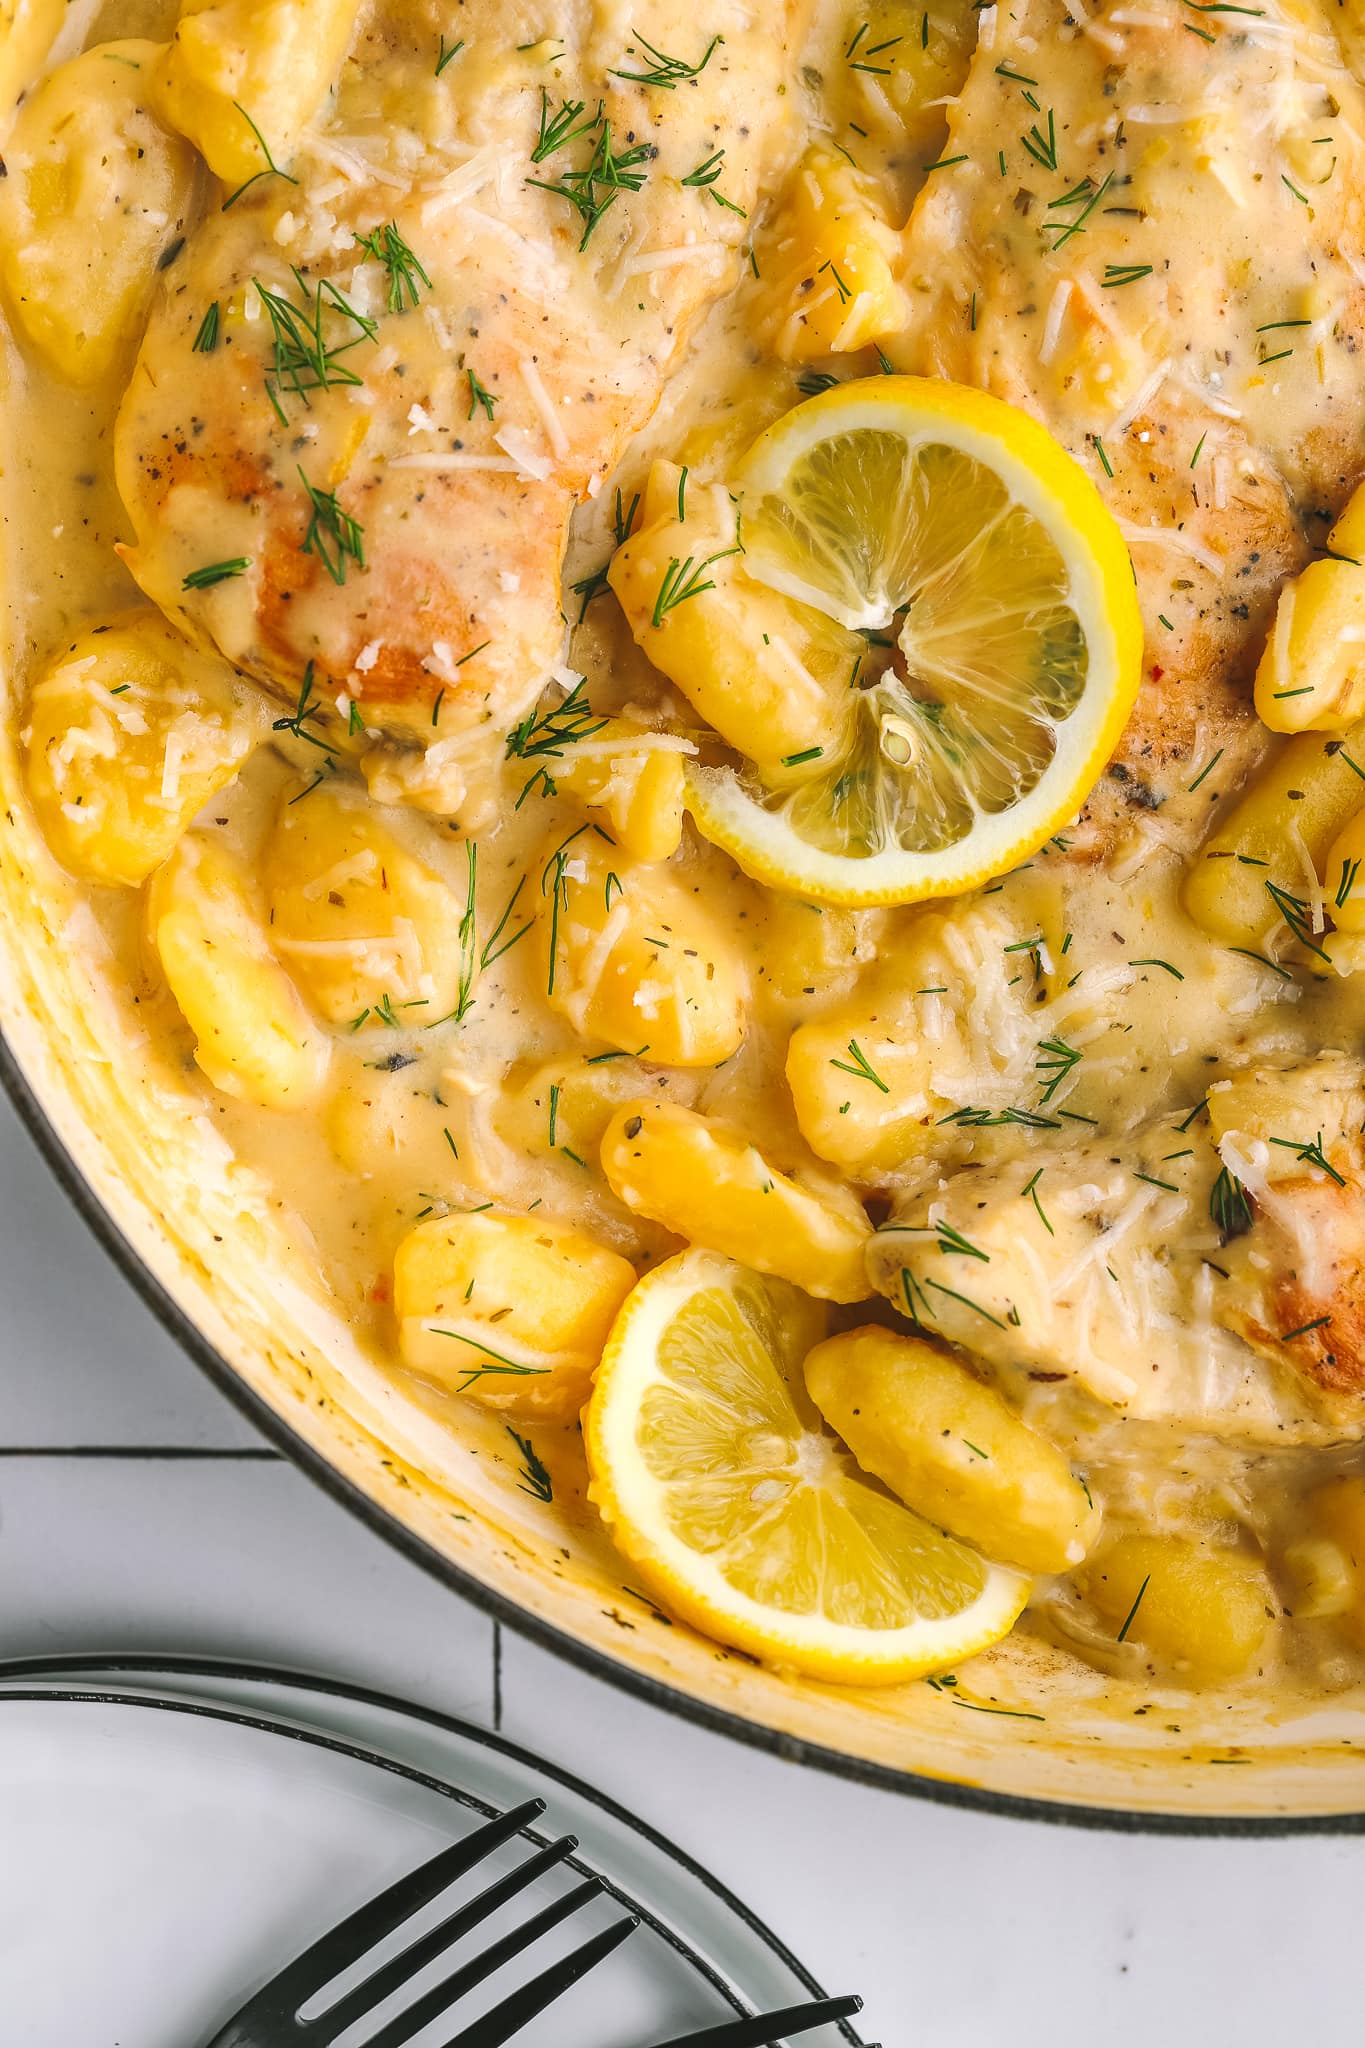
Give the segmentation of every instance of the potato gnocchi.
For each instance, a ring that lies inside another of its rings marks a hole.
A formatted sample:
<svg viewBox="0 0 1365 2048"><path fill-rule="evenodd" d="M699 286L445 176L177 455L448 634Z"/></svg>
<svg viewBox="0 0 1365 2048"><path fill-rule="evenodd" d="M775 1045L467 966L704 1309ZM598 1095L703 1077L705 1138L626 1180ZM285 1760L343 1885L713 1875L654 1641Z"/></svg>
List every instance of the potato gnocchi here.
<svg viewBox="0 0 1365 2048"><path fill-rule="evenodd" d="M105 10L87 48L57 0L0 0L0 294L10 440L3 470L22 783L97 996L147 1047L148 1072L294 1225L316 1286L405 1399L474 1456L517 1515L561 1532L564 1515L605 1543L586 1468L595 1372L673 1273L700 1273L694 1348L740 1361L733 1469L702 1475L755 1522L852 1515L897 1602L897 1542L995 1590L994 1631L1131 1702L1272 1685L1314 1699L1365 1677L1365 97L1358 35L1333 9L1281 0L1181 35L1157 14L1095 0L1082 27L1051 4L554 10L514 36L497 1L193 0ZM1137 649L1137 612L1082 604L1074 564L1042 517L1114 521L1125 605L1141 609L1144 678L1132 717L1086 804L960 897L844 892L827 863L895 827L946 858L1042 787L1109 637ZM783 888L725 852L713 792L734 788L808 860ZM711 1396L690 1414L676 1386L641 1406L635 1449L656 1433L713 1460L726 1418ZM912 447L885 424L888 391L965 393ZM781 1580L785 1559L756 1538L735 1573ZM994 468L988 391L1015 408ZM771 488L782 434L808 437Z"/></svg>
<svg viewBox="0 0 1365 2048"><path fill-rule="evenodd" d="M157 269L183 238L196 188L195 157L185 142L162 125L154 108L150 85L160 49L153 42L129 39L98 46L56 68L23 104L6 150L13 170L0 187L0 273L11 312L21 331L60 376L79 384L93 383L128 365L154 289Z"/></svg>

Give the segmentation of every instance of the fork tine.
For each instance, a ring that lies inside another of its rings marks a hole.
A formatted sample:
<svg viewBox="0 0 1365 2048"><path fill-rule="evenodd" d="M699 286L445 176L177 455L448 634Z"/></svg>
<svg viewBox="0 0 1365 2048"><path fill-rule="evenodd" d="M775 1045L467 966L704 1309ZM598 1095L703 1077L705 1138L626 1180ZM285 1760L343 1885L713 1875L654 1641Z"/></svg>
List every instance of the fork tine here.
<svg viewBox="0 0 1365 2048"><path fill-rule="evenodd" d="M603 1892L603 1880L594 1876L566 1893L520 1927L515 1928L430 1990L373 2036L365 2048L402 2048L417 2032L553 1928Z"/></svg>
<svg viewBox="0 0 1365 2048"><path fill-rule="evenodd" d="M317 1992L434 1897L541 1816L546 1803L537 1797L487 1822L469 1836L404 1876L358 1909L300 1953L259 1994L275 2010L293 2014Z"/></svg>
<svg viewBox="0 0 1365 2048"><path fill-rule="evenodd" d="M577 1838L569 1834L553 1842L498 1879L380 1966L328 2008L313 2022L323 2031L320 2038L329 2042L342 2034L351 2024L405 1984L464 1935L577 1849Z"/></svg>
<svg viewBox="0 0 1365 2048"><path fill-rule="evenodd" d="M856 2014L862 2007L861 1997L849 1995L807 2002L764 2015L755 2015L722 2023L662 2043L660 2048L771 2048L797 2034Z"/></svg>
<svg viewBox="0 0 1365 2048"><path fill-rule="evenodd" d="M641 1923L633 1916L611 1926L508 1997L444 2044L444 2048L500 2048L618 1947Z"/></svg>

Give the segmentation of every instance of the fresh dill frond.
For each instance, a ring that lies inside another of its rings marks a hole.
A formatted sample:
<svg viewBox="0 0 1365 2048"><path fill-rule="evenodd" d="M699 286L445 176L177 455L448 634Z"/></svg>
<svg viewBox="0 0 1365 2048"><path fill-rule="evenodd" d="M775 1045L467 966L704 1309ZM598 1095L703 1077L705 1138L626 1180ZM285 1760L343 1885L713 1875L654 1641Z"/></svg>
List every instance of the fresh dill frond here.
<svg viewBox="0 0 1365 2048"><path fill-rule="evenodd" d="M362 570L366 565L363 530L359 523L341 507L336 494L313 486L300 465L299 474L311 503L312 515L300 550L318 559L333 582L339 586L345 583L348 562L352 561Z"/></svg>
<svg viewBox="0 0 1365 2048"><path fill-rule="evenodd" d="M213 301L205 312L192 344L192 351L198 353L211 353L218 347L220 338L221 310L218 301Z"/></svg>
<svg viewBox="0 0 1365 2048"><path fill-rule="evenodd" d="M494 418L494 409L499 400L498 395L485 387L473 369L466 365L466 374L469 390L469 405L466 418L472 420L477 409L482 409L488 421L492 422Z"/></svg>
<svg viewBox="0 0 1365 2048"><path fill-rule="evenodd" d="M324 737L306 728L325 719L325 711L315 697L315 663L310 660L305 669L297 702L293 714L273 721L272 731L286 732L332 756L336 751Z"/></svg>
<svg viewBox="0 0 1365 2048"><path fill-rule="evenodd" d="M1222 1166L1214 1182L1209 1198L1209 1213L1223 1245L1244 1234L1251 1228L1254 1218L1250 1194L1238 1177L1228 1167Z"/></svg>
<svg viewBox="0 0 1365 2048"><path fill-rule="evenodd" d="M832 1058L827 1062L834 1068L855 1077L867 1080L883 1094L890 1094L889 1084L877 1073L855 1039L850 1038L847 1047L848 1061Z"/></svg>
<svg viewBox="0 0 1365 2048"><path fill-rule="evenodd" d="M508 1432L521 1454L523 1462L519 1489L544 1503L550 1503L555 1498L550 1474L529 1440L521 1436L508 1425Z"/></svg>
<svg viewBox="0 0 1365 2048"><path fill-rule="evenodd" d="M646 68L635 72L614 68L608 74L625 80L672 91L681 82L696 78L704 71L716 48L724 42L723 35L715 34L699 61L692 64L659 50L636 30L633 44L627 44L626 55L638 58Z"/></svg>
<svg viewBox="0 0 1365 2048"><path fill-rule="evenodd" d="M391 221L366 235L356 234L356 241L386 272L386 303L389 313L398 313L419 305L420 288L431 289L431 278L395 223Z"/></svg>
<svg viewBox="0 0 1365 2048"><path fill-rule="evenodd" d="M187 574L183 580L182 589L186 591L206 589L244 574L250 565L251 557L239 557L206 565Z"/></svg>
<svg viewBox="0 0 1365 2048"><path fill-rule="evenodd" d="M265 159L265 168L254 174L238 187L223 201L221 211L226 212L255 185L264 179L275 176L292 185L297 185L298 180L278 166L258 126L240 102L233 102L234 108L247 124Z"/></svg>
<svg viewBox="0 0 1365 2048"><path fill-rule="evenodd" d="M360 385L362 377L343 359L377 334L377 322L357 310L330 279L321 279L311 288L297 266L293 272L299 295L298 302L256 278L251 281L267 314L273 338L272 380L266 380L278 413L278 391L283 388L309 405L309 393L314 389Z"/></svg>

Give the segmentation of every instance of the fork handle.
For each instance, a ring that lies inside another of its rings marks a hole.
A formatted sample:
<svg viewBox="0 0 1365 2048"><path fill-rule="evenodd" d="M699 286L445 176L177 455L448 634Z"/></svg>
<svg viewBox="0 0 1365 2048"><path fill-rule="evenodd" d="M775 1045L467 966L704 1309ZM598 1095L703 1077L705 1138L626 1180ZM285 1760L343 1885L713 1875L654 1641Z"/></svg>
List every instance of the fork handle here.
<svg viewBox="0 0 1365 2048"><path fill-rule="evenodd" d="M757 2015L730 2021L660 2044L660 2048L776 2048L782 2041L815 2028L856 2014L862 2007L862 1999L854 1994L808 2002L765 2015Z"/></svg>

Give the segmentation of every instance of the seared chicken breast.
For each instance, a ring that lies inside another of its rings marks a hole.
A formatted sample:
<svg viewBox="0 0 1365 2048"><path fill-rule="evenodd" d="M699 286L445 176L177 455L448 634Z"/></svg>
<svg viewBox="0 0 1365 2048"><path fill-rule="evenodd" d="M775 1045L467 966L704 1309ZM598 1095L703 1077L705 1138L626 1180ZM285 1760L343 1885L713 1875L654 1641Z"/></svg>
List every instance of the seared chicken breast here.
<svg viewBox="0 0 1365 2048"><path fill-rule="evenodd" d="M1267 0L1258 8L1192 10L1181 0L1028 1L989 9L939 164L927 179L904 240L903 277L913 306L910 329L890 350L900 367L981 385L1037 415L1100 484L1131 548L1148 638L1143 692L1114 763L1094 795L1077 852L1102 851L1132 809L1155 810L1179 795L1220 747L1219 787L1232 788L1264 742L1250 707L1250 682L1281 581L1305 562L1365 462L1357 357L1365 332L1365 99L1333 33L1339 12L1300 0ZM1206 816L1207 787L1190 821Z"/></svg>
<svg viewBox="0 0 1365 2048"><path fill-rule="evenodd" d="M329 714L339 698L345 724L400 739L412 755L380 763L378 787L474 823L492 794L470 795L473 765L530 706L565 653L559 574L573 505L599 490L708 304L736 281L755 198L784 145L790 9L780 4L756 13L729 0L652 8L647 41L632 31L630 7L607 0L563 8L552 40L529 11L479 0L458 12L463 46L437 70L449 16L433 6L380 8L369 21L339 86L333 118L306 138L296 159L224 198L170 266L118 419L116 470L136 538L125 559L149 596L292 704L308 682L305 715Z"/></svg>
<svg viewBox="0 0 1365 2048"><path fill-rule="evenodd" d="M1255 1069L1210 1092L1213 1133L1182 1118L1157 1117L1122 1136L1037 1148L1021 1176L1021 1161L951 1172L938 1188L904 1203L875 1239L868 1267L877 1285L911 1321L971 1350L1023 1392L1033 1383L1066 1383L1119 1416L1225 1437L1277 1443L1326 1442L1358 1425L1365 1366L1361 1321L1365 1076L1357 1059L1331 1053L1293 1070Z"/></svg>

